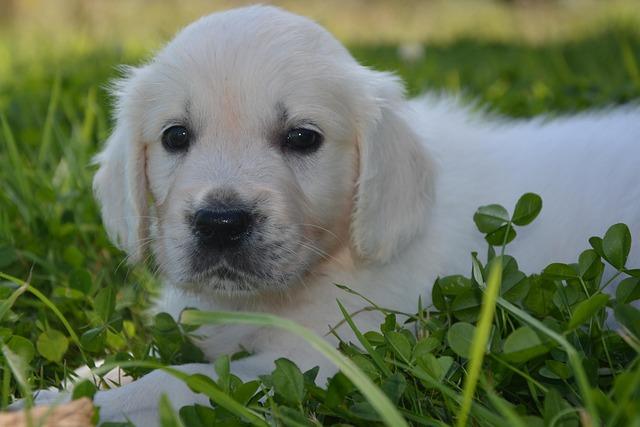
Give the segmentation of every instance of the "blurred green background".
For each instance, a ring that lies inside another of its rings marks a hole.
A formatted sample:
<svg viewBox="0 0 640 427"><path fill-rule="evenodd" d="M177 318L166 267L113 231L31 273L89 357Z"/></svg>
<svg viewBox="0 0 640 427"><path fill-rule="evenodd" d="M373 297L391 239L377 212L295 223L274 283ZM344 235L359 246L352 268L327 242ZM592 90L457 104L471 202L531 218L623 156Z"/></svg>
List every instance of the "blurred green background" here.
<svg viewBox="0 0 640 427"><path fill-rule="evenodd" d="M197 360L200 355L188 346L174 324L148 320L142 310L149 302L156 286L151 269L126 267L123 255L108 244L91 191L91 157L108 135L111 124L107 83L118 75L117 64L140 64L182 27L203 14L246 3L238 1L170 0L0 0L0 271L29 282L51 300L69 322L82 343L84 355L59 319L41 301L25 293L0 320L0 339L30 363L29 379L34 388L55 384L73 368L92 358L147 358L151 354L167 363ZM395 70L405 79L411 95L429 89L457 92L501 113L517 117L570 112L628 102L640 97L640 0L603 1L436 1L325 0L273 2L290 10L315 18L345 43L362 63L380 69ZM4 405L17 391L1 359L4 382L0 405ZM15 279L0 279L0 300L6 300L17 288ZM148 350L166 348L164 355Z"/></svg>

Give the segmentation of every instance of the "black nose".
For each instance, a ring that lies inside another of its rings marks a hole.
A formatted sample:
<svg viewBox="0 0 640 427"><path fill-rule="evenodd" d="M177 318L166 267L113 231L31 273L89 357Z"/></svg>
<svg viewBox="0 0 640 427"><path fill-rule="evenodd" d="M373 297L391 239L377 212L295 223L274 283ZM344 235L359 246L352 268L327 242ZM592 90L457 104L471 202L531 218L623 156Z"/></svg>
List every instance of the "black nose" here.
<svg viewBox="0 0 640 427"><path fill-rule="evenodd" d="M196 212L193 221L194 231L201 244L210 247L214 247L220 249L226 249L238 244L249 233L252 221L252 217L249 212L242 210L217 210L201 209Z"/></svg>

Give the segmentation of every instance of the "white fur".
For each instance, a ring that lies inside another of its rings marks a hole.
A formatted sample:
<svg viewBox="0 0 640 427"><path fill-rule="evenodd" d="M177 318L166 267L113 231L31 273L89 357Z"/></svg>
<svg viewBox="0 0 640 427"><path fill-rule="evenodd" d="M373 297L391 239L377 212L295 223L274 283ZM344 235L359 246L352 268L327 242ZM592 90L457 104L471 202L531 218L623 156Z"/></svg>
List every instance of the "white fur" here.
<svg viewBox="0 0 640 427"><path fill-rule="evenodd" d="M539 218L522 232L509 249L525 272L536 272L552 261L574 262L590 235L602 235L611 223L627 222L637 243L640 237L640 110L636 107L615 108L554 119L510 120L471 111L452 98L429 95L407 102L398 78L360 66L332 36L311 21L272 7L250 7L207 16L187 27L149 63L133 71L118 85L117 125L103 152L97 158L100 167L95 179L95 190L109 235L136 261L143 255L148 237L167 284L159 309L178 315L185 306L196 306L206 310L248 310L268 312L289 318L323 335L342 318L335 302L339 298L351 312L363 307L363 301L334 287L335 283L345 284L384 306L408 312L416 311L419 294L428 305L431 285L437 276L469 272L471 251L485 252L486 246L471 219L477 206L498 202L510 208L525 191L541 194L545 206ZM279 275L253 292L237 292L232 284L215 278L190 275L185 266L189 256L181 246L191 238L183 220L185 208L221 188L233 189L248 199L259 199L272 222L265 230L265 240L281 238L282 253L263 267ZM302 342L281 331L237 326L201 328L206 338L199 344L210 358L245 347L255 354L232 365L235 373L246 379L271 370L276 357L288 357L305 369L320 365L323 379L335 370ZM176 408L189 402L207 402L158 371L118 389L97 394L104 420L129 417L140 426L155 425L159 393L167 392ZM321 150L302 161L286 157L269 143L268 132L277 119L278 102L286 106L290 121L312 120L326 136ZM163 126L188 115L198 139L183 158L166 153L159 141ZM363 331L375 328L379 319L371 313L355 318ZM214 375L209 365L189 365L182 370ZM638 247L635 243L631 260L637 265ZM348 329L341 327L338 334L350 340Z"/></svg>

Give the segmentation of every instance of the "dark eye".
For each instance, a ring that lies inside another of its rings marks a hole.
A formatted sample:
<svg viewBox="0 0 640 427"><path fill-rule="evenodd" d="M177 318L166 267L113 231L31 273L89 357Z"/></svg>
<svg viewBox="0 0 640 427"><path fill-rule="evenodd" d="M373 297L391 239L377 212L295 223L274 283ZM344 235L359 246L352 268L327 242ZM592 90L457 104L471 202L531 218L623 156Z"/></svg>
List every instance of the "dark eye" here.
<svg viewBox="0 0 640 427"><path fill-rule="evenodd" d="M166 129L163 133L162 137L162 141L163 145L167 151L174 152L184 151L188 148L190 140L190 135L186 127L182 126L173 126Z"/></svg>
<svg viewBox="0 0 640 427"><path fill-rule="evenodd" d="M304 154L315 152L319 147L322 142L322 138L321 134L311 129L299 128L295 128L288 131L284 144L285 148Z"/></svg>

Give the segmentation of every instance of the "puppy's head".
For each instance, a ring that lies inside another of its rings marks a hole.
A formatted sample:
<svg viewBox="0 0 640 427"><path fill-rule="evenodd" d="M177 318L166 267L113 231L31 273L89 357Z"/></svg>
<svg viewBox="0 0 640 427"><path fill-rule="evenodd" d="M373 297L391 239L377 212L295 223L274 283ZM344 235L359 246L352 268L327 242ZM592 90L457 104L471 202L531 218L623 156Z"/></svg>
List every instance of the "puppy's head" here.
<svg viewBox="0 0 640 427"><path fill-rule="evenodd" d="M333 252L348 245L359 259L385 263L419 231L428 203L431 168L406 118L402 84L393 76L361 67L329 33L309 20L271 7L251 7L208 16L187 27L147 65L130 71L117 85L116 127L97 160L100 167L94 179L94 189L101 206L104 223L112 239L136 261L150 245L161 269L174 284L230 292L280 291L302 281L320 262L330 260Z"/></svg>

